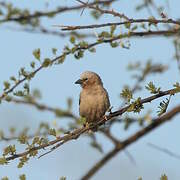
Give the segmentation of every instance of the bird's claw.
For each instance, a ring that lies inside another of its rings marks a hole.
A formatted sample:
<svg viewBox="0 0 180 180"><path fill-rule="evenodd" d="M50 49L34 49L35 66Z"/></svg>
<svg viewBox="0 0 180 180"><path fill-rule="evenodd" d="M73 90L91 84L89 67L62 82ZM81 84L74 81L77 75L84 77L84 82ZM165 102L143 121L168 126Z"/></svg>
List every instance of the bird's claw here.
<svg viewBox="0 0 180 180"><path fill-rule="evenodd" d="M108 119L106 115L104 115L103 118L106 122Z"/></svg>
<svg viewBox="0 0 180 180"><path fill-rule="evenodd" d="M109 112L109 114L113 114L112 113L113 106L112 106L108 108L107 112Z"/></svg>

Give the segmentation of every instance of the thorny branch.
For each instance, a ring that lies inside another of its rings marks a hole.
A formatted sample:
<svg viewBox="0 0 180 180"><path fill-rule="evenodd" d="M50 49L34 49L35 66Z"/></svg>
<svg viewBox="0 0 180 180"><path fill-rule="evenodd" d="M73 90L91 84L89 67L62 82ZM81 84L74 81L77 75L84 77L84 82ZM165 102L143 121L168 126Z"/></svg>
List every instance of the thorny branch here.
<svg viewBox="0 0 180 180"><path fill-rule="evenodd" d="M5 19L1 19L0 22L1 23L14 21L19 22L26 20L30 20L34 18L47 17L54 15L60 14L60 13L72 11L81 9L87 6L83 4L81 5L69 7L60 7L55 10L47 12L48 11L42 12L36 12L33 14L28 15L24 16L26 15L21 15L17 17L12 17ZM116 0L103 0L101 1L95 1L91 3L89 3L90 5L103 4L110 4L114 1ZM4 4L2 3L1 3L2 5Z"/></svg>
<svg viewBox="0 0 180 180"><path fill-rule="evenodd" d="M127 21L111 23L95 24L90 25L76 26L65 26L67 25L60 26L62 25L58 26L63 28L60 29L64 31L69 31L81 29L87 29L100 28L110 26L117 26L129 24L139 23L143 23L160 24L160 23L171 24L180 25L180 21L178 21L171 19L157 19L151 18L153 19L149 18L151 19L128 19Z"/></svg>
<svg viewBox="0 0 180 180"><path fill-rule="evenodd" d="M106 43L110 43L124 38L136 37L149 36L166 36L179 35L179 31L180 29L173 29L171 30L153 31L149 31L143 32L145 31L139 32L131 32L123 34L118 35L111 38L99 40L99 41L89 44L85 46L81 46L76 48L73 52L73 53L71 51L65 52L61 55L51 60L51 65L57 63L59 60L60 59L67 55L72 54L76 52L80 50L87 50L98 45ZM0 100L4 99L8 94L13 92L16 87L17 87L29 78L33 78L35 75L37 73L45 67L42 65L37 68L37 69L32 72L31 72L30 76L31 77L27 76L21 79L9 89L4 92L4 93L0 95Z"/></svg>
<svg viewBox="0 0 180 180"><path fill-rule="evenodd" d="M89 126L87 126L73 130L73 131L68 133L63 136L59 136L54 140L38 146L33 147L33 148L22 153L11 155L13 156L6 157L6 161L8 161L25 156L26 156L31 153L38 150L43 149L47 147L53 146L50 151L52 151L54 150L65 143L72 140L76 139L81 135L95 127L97 127L112 119L113 121L113 117L116 117L121 115L128 111L128 110L131 106L131 104L129 105L124 107L117 111L113 112L107 116L96 123L92 124L89 124ZM135 141L139 138L145 134L158 126L175 115L176 113L180 112L180 106L178 106L169 112L159 118L158 118L149 125L143 129L138 132L137 133L121 143L119 146L116 146L116 151L120 149L120 150L125 148L128 145ZM166 95L171 95L175 93L176 92L177 94L177 88L176 88L165 91L162 91L157 94L154 95L143 99L138 102L142 105L146 103L150 102L156 99Z"/></svg>
<svg viewBox="0 0 180 180"><path fill-rule="evenodd" d="M86 3L80 0L75 0L78 2L84 5L84 6L89 8L92 9L99 11L101 14L108 14L112 15L116 17L123 18L127 20L130 19L128 17L123 14L117 12L113 10L105 10L100 8L96 5L95 7L94 4L88 3Z"/></svg>

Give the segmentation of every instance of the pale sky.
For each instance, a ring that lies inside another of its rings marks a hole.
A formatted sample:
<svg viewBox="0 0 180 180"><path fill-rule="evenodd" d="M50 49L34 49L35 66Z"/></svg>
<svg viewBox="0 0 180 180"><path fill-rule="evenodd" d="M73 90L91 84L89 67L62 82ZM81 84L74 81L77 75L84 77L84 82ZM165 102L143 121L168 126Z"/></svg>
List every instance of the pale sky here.
<svg viewBox="0 0 180 180"><path fill-rule="evenodd" d="M170 89L175 82L180 81L179 73L176 62L173 58L174 51L171 38L152 38L130 39L130 50L119 48L112 49L108 44L98 46L95 54L88 53L80 60L76 60L73 56L69 56L66 60L64 64L43 70L32 80L30 84L32 89L37 88L41 90L43 97L42 102L54 107L66 108L66 101L67 97L73 97L73 112L78 115L78 101L80 88L74 84L75 81L83 71L90 70L98 73L102 78L105 87L109 93L111 104L117 110L122 101L118 96L125 84L133 85L136 82L131 79L131 75L127 70L127 64L138 60L144 62L148 59L153 59L153 62L164 63L170 65L170 69L162 75L157 74L148 78L146 82L152 81L160 86L165 90ZM141 177L146 180L158 179L162 174L166 173L170 179L176 180L180 180L180 160L176 159L149 147L146 143L152 143L168 149L180 155L180 143L178 139L180 123L177 116L171 122L167 123L141 139L127 148L136 161L136 165L132 164L124 153L125 152L121 152L107 164L92 178L94 180L105 179L111 179L116 180L121 179L126 180L135 180ZM67 143L55 151L40 159L35 158L31 160L21 169L16 169L17 161L10 162L10 165L0 167L0 178L7 175L11 180L18 179L19 175L25 173L28 180L33 180L40 179L47 180L51 179L56 180L62 176L66 176L68 180L77 180L96 162L104 156L90 147L88 138L82 137L77 140ZM11 31L8 27L19 27L12 23L8 23L1 26L0 33L1 64L0 67L1 76L0 81L1 88L4 80L7 80L10 76L18 74L18 70L22 67L28 67L30 62L33 60L32 51L36 48L41 48L43 56L51 56L51 47L56 47L60 54L65 44L69 43L67 38L63 39L56 36L36 34L18 31ZM17 126L20 131L25 126L30 126L32 131L37 127L40 122L44 121L49 122L52 126L54 120L60 121L52 114L38 111L34 108L6 103L2 103L0 106L1 119L0 124L1 129L6 130L10 127ZM73 25L77 25L90 24L95 22L88 16L90 11L86 9L82 17L79 12L65 13L47 22L47 18L43 19L44 25L53 30L57 30L52 25L56 24ZM114 4L114 9L125 14L130 17L143 18L148 18L148 14L145 10L138 14L134 10L134 5L139 1L133 1L120 1ZM38 1L32 0L29 4L25 1L12 1L20 7L27 7L33 10L38 8L43 9L44 0ZM124 131L123 127L118 125L113 128L113 133L123 139L140 128L137 126L132 126L128 132ZM170 3L170 10L165 10L171 17L180 17L179 10L180 2L177 0ZM102 143L106 154L113 146L99 134L98 138ZM63 0L61 4L58 0L53 0L50 9L58 5L71 5L73 0ZM158 100L149 105L145 106L145 110L151 107L155 113L160 101ZM169 109L175 106L178 102L180 95L176 95L172 100L170 104ZM108 16L102 19L97 23L112 21L112 17ZM146 90L142 93L137 95L144 97L149 95ZM8 144L3 142L0 146L1 150ZM92 33L97 30L88 30ZM67 120L63 120L63 124Z"/></svg>

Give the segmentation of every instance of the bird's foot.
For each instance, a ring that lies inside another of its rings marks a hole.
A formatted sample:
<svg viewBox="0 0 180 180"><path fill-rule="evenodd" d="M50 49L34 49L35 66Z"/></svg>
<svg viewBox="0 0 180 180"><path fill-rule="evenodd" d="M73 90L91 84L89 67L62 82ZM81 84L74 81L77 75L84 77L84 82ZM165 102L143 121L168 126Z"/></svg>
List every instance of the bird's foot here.
<svg viewBox="0 0 180 180"><path fill-rule="evenodd" d="M88 129L90 127L90 123L86 122L84 125L84 127ZM93 130L91 129L89 129L88 132L89 135L93 134Z"/></svg>
<svg viewBox="0 0 180 180"><path fill-rule="evenodd" d="M106 122L108 119L106 115L104 115L103 118Z"/></svg>
<svg viewBox="0 0 180 180"><path fill-rule="evenodd" d="M112 114L112 112L113 106L112 106L108 108L107 112L110 114Z"/></svg>

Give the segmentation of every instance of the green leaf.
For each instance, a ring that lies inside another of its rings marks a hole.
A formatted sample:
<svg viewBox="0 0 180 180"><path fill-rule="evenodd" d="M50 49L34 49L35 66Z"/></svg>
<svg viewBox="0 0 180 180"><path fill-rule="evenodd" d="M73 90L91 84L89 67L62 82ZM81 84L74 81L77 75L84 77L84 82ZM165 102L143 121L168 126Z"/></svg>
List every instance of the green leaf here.
<svg viewBox="0 0 180 180"><path fill-rule="evenodd" d="M84 56L84 51L83 50L79 50L78 52L74 54L74 57L79 60L81 58Z"/></svg>
<svg viewBox="0 0 180 180"><path fill-rule="evenodd" d="M117 42L111 42L110 44L112 48L115 48L119 46L119 43Z"/></svg>
<svg viewBox="0 0 180 180"><path fill-rule="evenodd" d="M93 141L89 144L94 148L96 149L101 153L103 153L103 149L101 145L95 141Z"/></svg>
<svg viewBox="0 0 180 180"><path fill-rule="evenodd" d="M164 174L163 174L160 179L161 180L168 180L168 177Z"/></svg>
<svg viewBox="0 0 180 180"><path fill-rule="evenodd" d="M180 91L180 86L179 82L177 82L173 85L175 88L176 89L172 90L171 94L174 95L172 94L179 93Z"/></svg>
<svg viewBox="0 0 180 180"><path fill-rule="evenodd" d="M27 83L25 83L24 86L23 86L27 93L28 95L30 91L30 89L29 84Z"/></svg>
<svg viewBox="0 0 180 180"><path fill-rule="evenodd" d="M55 56L57 52L57 49L56 48L52 48L52 52Z"/></svg>
<svg viewBox="0 0 180 180"><path fill-rule="evenodd" d="M19 159L20 161L17 167L20 168L21 168L25 165L24 164L28 162L29 158L27 156L23 156L23 157Z"/></svg>
<svg viewBox="0 0 180 180"><path fill-rule="evenodd" d="M166 112L167 110L168 105L169 105L171 95L168 100L168 98L166 98L166 102L164 99L161 103L160 101L160 105L158 106L159 110L157 111L158 115L159 116L160 116Z"/></svg>
<svg viewBox="0 0 180 180"><path fill-rule="evenodd" d="M34 68L35 68L35 62L33 60L30 64L31 67Z"/></svg>
<svg viewBox="0 0 180 180"><path fill-rule="evenodd" d="M130 106L127 111L129 112L133 112L132 111L136 113L138 113L144 108L142 102L141 104L141 99L139 96L139 98L130 104Z"/></svg>
<svg viewBox="0 0 180 180"><path fill-rule="evenodd" d="M125 27L128 29L130 29L131 25L131 22L129 22L125 24Z"/></svg>
<svg viewBox="0 0 180 180"><path fill-rule="evenodd" d="M56 116L58 117L62 117L64 115L64 111L60 110L62 109L56 108L55 111Z"/></svg>
<svg viewBox="0 0 180 180"><path fill-rule="evenodd" d="M149 82L147 86L144 87L149 91L151 92L149 93L156 94L160 92L160 87L156 88L158 87L154 87L156 86L152 83L154 82Z"/></svg>
<svg viewBox="0 0 180 180"><path fill-rule="evenodd" d="M23 134L18 137L18 141L22 144L27 144L28 142L28 137L24 134Z"/></svg>
<svg viewBox="0 0 180 180"><path fill-rule="evenodd" d="M95 53L96 51L96 49L95 48L91 48L87 50L89 50L89 52Z"/></svg>
<svg viewBox="0 0 180 180"><path fill-rule="evenodd" d="M130 90L126 87L125 87L120 94L120 96L129 102L130 102L130 101L133 97L131 90Z"/></svg>
<svg viewBox="0 0 180 180"><path fill-rule="evenodd" d="M9 102L12 100L12 97L7 95L5 98L6 101Z"/></svg>
<svg viewBox="0 0 180 180"><path fill-rule="evenodd" d="M8 163L5 157L0 157L0 165L4 165Z"/></svg>
<svg viewBox="0 0 180 180"><path fill-rule="evenodd" d="M17 96L21 97L24 96L24 92L22 91L18 91L13 93L16 97Z"/></svg>
<svg viewBox="0 0 180 180"><path fill-rule="evenodd" d="M19 176L19 179L22 180L26 180L26 176L27 175L23 174Z"/></svg>
<svg viewBox="0 0 180 180"><path fill-rule="evenodd" d="M58 64L62 64L65 60L66 56L64 53L63 55L59 57L58 62Z"/></svg>
<svg viewBox="0 0 180 180"><path fill-rule="evenodd" d="M60 180L66 180L66 177L62 176L64 177L60 177Z"/></svg>
<svg viewBox="0 0 180 180"><path fill-rule="evenodd" d="M15 82L18 80L13 76L11 76L10 79L11 80Z"/></svg>
<svg viewBox="0 0 180 180"><path fill-rule="evenodd" d="M49 134L55 136L56 138L56 130L53 128L49 130Z"/></svg>
<svg viewBox="0 0 180 180"><path fill-rule="evenodd" d="M3 156L9 155L7 154L14 155L16 153L16 149L15 145L10 145L6 147L3 152Z"/></svg>
<svg viewBox="0 0 180 180"><path fill-rule="evenodd" d="M10 88L10 83L8 81L4 81L3 85L4 83L4 90L3 88L4 91Z"/></svg>
<svg viewBox="0 0 180 180"><path fill-rule="evenodd" d="M70 38L70 42L73 44L74 44L76 39L75 40L75 36L71 36Z"/></svg>
<svg viewBox="0 0 180 180"><path fill-rule="evenodd" d="M34 57L38 60L40 61L40 57L41 51L40 53L40 48L36 49L33 51L33 53Z"/></svg>
<svg viewBox="0 0 180 180"><path fill-rule="evenodd" d="M6 177L1 178L1 180L9 180L9 179L6 175Z"/></svg>
<svg viewBox="0 0 180 180"><path fill-rule="evenodd" d="M84 125L86 122L86 118L85 117L81 117L77 120L77 124L82 125Z"/></svg>
<svg viewBox="0 0 180 180"><path fill-rule="evenodd" d="M51 65L52 63L51 64L51 59L47 58L45 58L42 64L43 67L47 67Z"/></svg>

